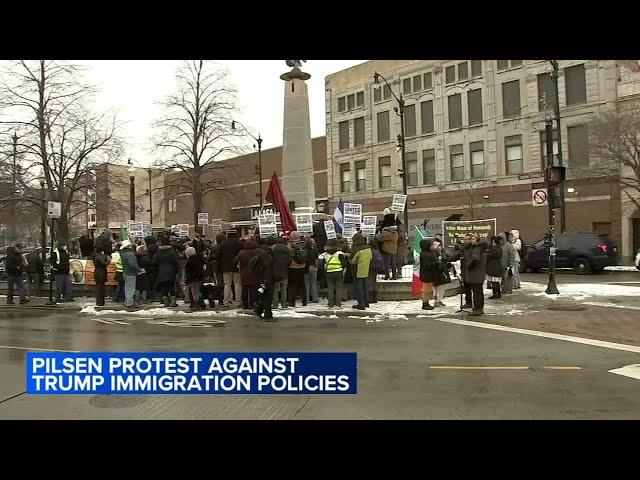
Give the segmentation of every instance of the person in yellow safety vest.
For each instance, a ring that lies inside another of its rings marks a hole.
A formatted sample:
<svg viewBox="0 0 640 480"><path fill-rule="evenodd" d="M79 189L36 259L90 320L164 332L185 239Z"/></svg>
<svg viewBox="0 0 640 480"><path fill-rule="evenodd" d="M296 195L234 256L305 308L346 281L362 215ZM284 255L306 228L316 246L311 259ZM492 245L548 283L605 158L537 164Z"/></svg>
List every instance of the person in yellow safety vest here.
<svg viewBox="0 0 640 480"><path fill-rule="evenodd" d="M345 255L339 248L339 243L337 239L329 239L325 246L325 252L319 256L319 260L318 269L323 269L326 273L327 284L328 304L329 308L342 307L344 273L347 263Z"/></svg>
<svg viewBox="0 0 640 480"><path fill-rule="evenodd" d="M117 243L114 247L114 250L111 256L111 262L115 264L116 268L116 273L115 280L119 283L114 289L112 297L112 301L117 302L124 302L124 285L123 264L120 249L121 243Z"/></svg>

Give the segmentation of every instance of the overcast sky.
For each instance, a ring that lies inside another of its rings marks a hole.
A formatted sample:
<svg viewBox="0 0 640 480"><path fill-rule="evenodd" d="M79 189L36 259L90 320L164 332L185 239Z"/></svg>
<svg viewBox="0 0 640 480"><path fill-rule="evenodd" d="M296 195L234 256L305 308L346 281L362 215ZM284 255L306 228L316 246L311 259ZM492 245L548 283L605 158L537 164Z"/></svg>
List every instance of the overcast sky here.
<svg viewBox="0 0 640 480"><path fill-rule="evenodd" d="M100 85L101 92L96 101L96 108L117 108L120 120L127 122L123 130L128 142L126 156L131 157L140 165L150 164L153 159L148 149L152 121L161 111L155 103L161 100L175 88L175 73L180 61L167 61L102 60L78 62L91 66L87 80ZM289 70L284 60L226 61L217 62L229 70L232 82L238 90L239 120L256 134L260 133L263 139L263 149L280 146L282 142L284 83L278 76ZM309 60L302 68L312 76L308 82L311 131L312 137L325 135L324 96L324 79L327 75L363 62L356 60Z"/></svg>

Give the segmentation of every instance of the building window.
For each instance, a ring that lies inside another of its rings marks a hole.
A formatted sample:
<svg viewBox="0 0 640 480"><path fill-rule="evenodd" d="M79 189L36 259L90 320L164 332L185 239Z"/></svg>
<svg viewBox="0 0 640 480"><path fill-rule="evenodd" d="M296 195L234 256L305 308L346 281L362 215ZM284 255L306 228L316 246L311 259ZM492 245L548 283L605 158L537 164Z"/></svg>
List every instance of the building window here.
<svg viewBox="0 0 640 480"><path fill-rule="evenodd" d="M428 72L423 74L423 85L425 90L431 89L432 87L432 73Z"/></svg>
<svg viewBox="0 0 640 480"><path fill-rule="evenodd" d="M507 69L522 65L524 61L520 60L497 60L497 69L498 71Z"/></svg>
<svg viewBox="0 0 640 480"><path fill-rule="evenodd" d="M377 113L377 138L378 142L389 141L390 136L389 125L389 111L385 111Z"/></svg>
<svg viewBox="0 0 640 480"><path fill-rule="evenodd" d="M450 148L451 177L451 181L460 181L464 180L464 165L463 144L453 145Z"/></svg>
<svg viewBox="0 0 640 480"><path fill-rule="evenodd" d="M339 97L338 100L338 111L341 112L345 111L346 109L345 97Z"/></svg>
<svg viewBox="0 0 640 480"><path fill-rule="evenodd" d="M588 129L587 125L579 125L567 128L568 136L568 150L569 158L568 167L581 167L589 165Z"/></svg>
<svg viewBox="0 0 640 480"><path fill-rule="evenodd" d="M483 141L476 142L470 142L471 168L471 177L475 179L485 177L485 167L483 145Z"/></svg>
<svg viewBox="0 0 640 480"><path fill-rule="evenodd" d="M512 136L505 137L505 146L506 168L506 174L519 174L523 172L523 159L522 138L521 134Z"/></svg>
<svg viewBox="0 0 640 480"><path fill-rule="evenodd" d="M538 95L539 107L539 111L545 111L545 100L546 102L546 106L553 111L555 107L555 102L554 83L551 77L550 73L542 73L537 76Z"/></svg>
<svg viewBox="0 0 640 480"><path fill-rule="evenodd" d="M346 193L350 192L350 184L351 180L350 171L350 167L349 163L344 163L340 165L340 176L341 182L340 189L341 193Z"/></svg>
<svg viewBox="0 0 640 480"><path fill-rule="evenodd" d="M171 212L176 212L177 210L177 199L175 198L173 199L169 199L168 202L168 211Z"/></svg>
<svg viewBox="0 0 640 480"><path fill-rule="evenodd" d="M546 135L546 131L542 130L540 133L541 164L541 169L544 170L547 166L547 156ZM557 129L553 129L552 137L553 145L553 165L557 164L559 144L558 143L558 133Z"/></svg>
<svg viewBox="0 0 640 480"><path fill-rule="evenodd" d="M378 161L379 165L379 187L382 189L391 189L391 160L389 156L384 157L380 157Z"/></svg>
<svg viewBox="0 0 640 480"><path fill-rule="evenodd" d="M403 81L403 94L410 94L412 91L412 79L410 78L405 78Z"/></svg>
<svg viewBox="0 0 640 480"><path fill-rule="evenodd" d="M456 94L448 96L448 113L449 129L459 128L462 127L461 95L462 94Z"/></svg>
<svg viewBox="0 0 640 480"><path fill-rule="evenodd" d="M566 99L566 105L572 105L586 103L586 90L585 71L584 64L569 67L564 69L565 77Z"/></svg>
<svg viewBox="0 0 640 480"><path fill-rule="evenodd" d="M511 60L511 67L521 66L523 64L523 60Z"/></svg>
<svg viewBox="0 0 640 480"><path fill-rule="evenodd" d="M406 174L407 176L407 186L417 186L418 182L417 154L417 152L407 152L405 161L407 170Z"/></svg>
<svg viewBox="0 0 640 480"><path fill-rule="evenodd" d="M374 88L374 102L379 102L382 100L381 89L380 87L376 87L378 88Z"/></svg>
<svg viewBox="0 0 640 480"><path fill-rule="evenodd" d="M355 107L355 95L353 94L347 96L347 109L350 110L354 109Z"/></svg>
<svg viewBox="0 0 640 480"><path fill-rule="evenodd" d="M404 117L405 137L411 137L416 135L416 124L415 105L404 106Z"/></svg>
<svg viewBox="0 0 640 480"><path fill-rule="evenodd" d="M366 161L362 160L355 163L356 173L356 191L360 192L366 190Z"/></svg>
<svg viewBox="0 0 640 480"><path fill-rule="evenodd" d="M421 128L422 134L434 133L433 104L433 100L428 100L430 101L421 102L420 106L421 108Z"/></svg>
<svg viewBox="0 0 640 480"><path fill-rule="evenodd" d="M482 94L481 89L476 89L468 91L467 100L468 98L468 103L469 125L474 125L481 124L483 120L482 109Z"/></svg>
<svg viewBox="0 0 640 480"><path fill-rule="evenodd" d="M471 63L471 73L472 77L477 77L482 76L482 61L480 60L472 60Z"/></svg>
<svg viewBox="0 0 640 480"><path fill-rule="evenodd" d="M446 84L450 84L455 83L455 66L447 66L445 70L445 76Z"/></svg>
<svg viewBox="0 0 640 480"><path fill-rule="evenodd" d="M357 107L361 107L364 106L364 93L363 91L361 92L357 92L356 97L356 105Z"/></svg>
<svg viewBox="0 0 640 480"><path fill-rule="evenodd" d="M435 149L422 150L423 172L423 183L426 185L434 185L436 182L435 154Z"/></svg>
<svg viewBox="0 0 640 480"><path fill-rule="evenodd" d="M92 222L96 222L96 215L95 213L91 213L90 216L90 220L88 221Z"/></svg>
<svg viewBox="0 0 640 480"><path fill-rule="evenodd" d="M344 121L339 123L339 149L342 150L349 149L349 121Z"/></svg>
<svg viewBox="0 0 640 480"><path fill-rule="evenodd" d="M354 147L363 146L365 143L365 124L364 117L359 117L354 119Z"/></svg>
<svg viewBox="0 0 640 480"><path fill-rule="evenodd" d="M384 100L387 100L391 98L391 91L390 87L385 84L383 87L383 96Z"/></svg>
<svg viewBox="0 0 640 480"><path fill-rule="evenodd" d="M458 81L465 80L468 78L468 62L464 61L466 62L460 63L458 65Z"/></svg>
<svg viewBox="0 0 640 480"><path fill-rule="evenodd" d="M422 76L420 75L418 75L413 77L413 90L414 92L418 92L422 90Z"/></svg>
<svg viewBox="0 0 640 480"><path fill-rule="evenodd" d="M521 114L520 91L519 80L515 80L513 81L502 83L502 97L503 117L508 118L522 115Z"/></svg>

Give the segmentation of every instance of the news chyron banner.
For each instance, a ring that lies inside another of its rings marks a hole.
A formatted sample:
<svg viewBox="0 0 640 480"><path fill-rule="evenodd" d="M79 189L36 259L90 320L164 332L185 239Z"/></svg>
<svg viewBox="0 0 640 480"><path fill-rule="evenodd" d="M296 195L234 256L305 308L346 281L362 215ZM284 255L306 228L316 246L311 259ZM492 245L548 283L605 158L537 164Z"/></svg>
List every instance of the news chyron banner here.
<svg viewBox="0 0 640 480"><path fill-rule="evenodd" d="M463 243L465 237L469 234L475 234L479 236L480 240L486 239L496 235L497 225L496 218L491 219L487 219L467 221L443 221L442 226L444 245L442 246L447 247Z"/></svg>
<svg viewBox="0 0 640 480"><path fill-rule="evenodd" d="M357 394L357 353L176 353L159 353L155 352L137 353L111 352L107 353L49 352L27 352L26 393L31 394L278 394Z"/></svg>

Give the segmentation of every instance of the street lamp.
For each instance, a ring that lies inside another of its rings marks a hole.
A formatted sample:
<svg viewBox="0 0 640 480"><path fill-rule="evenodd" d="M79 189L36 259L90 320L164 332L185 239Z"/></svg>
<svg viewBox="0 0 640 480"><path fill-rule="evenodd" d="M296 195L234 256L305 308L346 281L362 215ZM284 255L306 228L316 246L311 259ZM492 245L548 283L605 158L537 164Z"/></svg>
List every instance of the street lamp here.
<svg viewBox="0 0 640 480"><path fill-rule="evenodd" d="M40 177L39 181L41 192L42 209L41 210L41 253L43 264L43 266L46 262L46 218L47 206L44 187L45 185L45 179Z"/></svg>
<svg viewBox="0 0 640 480"><path fill-rule="evenodd" d="M546 294L559 294L555 280L555 259L556 255L555 242L555 207L556 201L555 188L551 174L553 167L553 140L552 136L553 130L553 114L549 109L545 109L545 127L546 141L547 163L547 172L545 176L548 194L547 198L549 215L549 230L548 234L549 252L549 273L548 284L546 290Z"/></svg>
<svg viewBox="0 0 640 480"><path fill-rule="evenodd" d="M135 221L135 168L131 165L128 170L129 177L130 181L130 219Z"/></svg>
<svg viewBox="0 0 640 480"><path fill-rule="evenodd" d="M374 72L374 84L378 85L381 79L388 88L391 94L397 102L398 106L394 107L394 111L400 118L400 133L397 137L397 148L401 155L401 171L403 193L406 197L407 193L407 179L405 143L404 114L404 99L401 91L399 97L396 96L386 78L377 72ZM404 222L405 232L408 238L409 229L408 218L408 201L405 205L404 214Z"/></svg>
<svg viewBox="0 0 640 480"><path fill-rule="evenodd" d="M558 80L559 76L559 66L557 60L549 60L550 63L553 69L551 73L551 77L554 88L554 114L556 122L558 149L557 160L558 158L558 166L563 167L563 162L561 132ZM565 233L566 229L565 193L564 188L564 178L560 183L559 194L560 192L560 215L561 233Z"/></svg>
<svg viewBox="0 0 640 480"><path fill-rule="evenodd" d="M260 199L259 203L260 207L260 212L262 212L263 208L262 176L261 150L262 141L263 141L259 133L257 138L252 135L244 125L240 122L233 120L231 123L231 129L236 131L236 124L240 125L245 131L248 135L255 140L257 144L258 156L258 165L259 187L259 194Z"/></svg>
<svg viewBox="0 0 640 480"><path fill-rule="evenodd" d="M153 225L153 217L152 194L152 167L145 167L147 168L140 167L147 171L148 175L148 183L149 205L149 209L147 210L149 213L149 221L150 225ZM129 165L133 166L133 162L130 157L127 162Z"/></svg>

